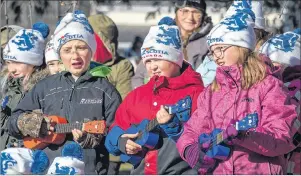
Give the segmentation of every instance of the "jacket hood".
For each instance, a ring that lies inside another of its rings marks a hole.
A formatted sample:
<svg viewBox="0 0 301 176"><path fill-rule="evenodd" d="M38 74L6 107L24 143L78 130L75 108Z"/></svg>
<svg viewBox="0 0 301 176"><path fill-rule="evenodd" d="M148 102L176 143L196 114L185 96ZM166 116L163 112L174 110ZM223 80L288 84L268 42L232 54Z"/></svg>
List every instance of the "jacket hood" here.
<svg viewBox="0 0 301 176"><path fill-rule="evenodd" d="M301 79L301 65L292 66L288 66L284 68L281 66L274 66L272 61L270 58L263 54L260 54L261 59L265 62L267 69L268 74L270 74L283 81L284 83L289 82L296 79Z"/></svg>
<svg viewBox="0 0 301 176"><path fill-rule="evenodd" d="M197 32L195 32L189 37L189 41L199 40L197 39L204 37L209 34L210 30L213 28L213 24L211 18L212 17L208 17L206 18L205 18L203 23L202 26L198 27L200 28L195 31Z"/></svg>
<svg viewBox="0 0 301 176"><path fill-rule="evenodd" d="M176 77L170 78L168 78L164 76L158 77L160 76L153 76L149 82L148 85L153 86L153 89L154 91L164 87L169 89L178 90L176 89L181 89L188 86L202 86L203 88L203 82L202 82L200 74L196 72L192 69L191 65L185 62L183 62L183 65L181 69L181 75Z"/></svg>
<svg viewBox="0 0 301 176"><path fill-rule="evenodd" d="M116 25L111 18L110 18L104 14L96 14L98 15L93 15L88 18L89 21L92 27L95 32L96 35L97 33L96 39L97 41L97 35L99 38L97 44L96 54L97 53L99 53L95 55L99 58L93 58L93 60L109 66L113 65L117 60L118 56L117 52L118 42L118 29ZM106 53L108 52L111 54L111 58L102 58L100 57L106 56L104 57L109 57L109 54L104 55L100 53Z"/></svg>
<svg viewBox="0 0 301 176"><path fill-rule="evenodd" d="M24 87L26 91L27 91L31 90L34 86L35 85L40 81L45 78L51 75L50 74L50 73L48 69L42 69L42 70L34 72L27 82L27 83L24 84Z"/></svg>

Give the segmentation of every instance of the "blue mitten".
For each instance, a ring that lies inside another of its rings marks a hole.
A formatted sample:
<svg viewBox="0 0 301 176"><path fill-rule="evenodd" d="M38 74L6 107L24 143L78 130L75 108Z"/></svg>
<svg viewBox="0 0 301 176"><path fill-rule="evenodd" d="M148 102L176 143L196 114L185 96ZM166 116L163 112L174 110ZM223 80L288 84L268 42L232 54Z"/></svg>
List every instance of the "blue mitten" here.
<svg viewBox="0 0 301 176"><path fill-rule="evenodd" d="M123 130L119 127L118 126L114 126L107 135L105 141L105 146L109 153L113 154L113 155L117 156L121 154L121 151L119 150L118 143L119 137L124 134L124 130Z"/></svg>

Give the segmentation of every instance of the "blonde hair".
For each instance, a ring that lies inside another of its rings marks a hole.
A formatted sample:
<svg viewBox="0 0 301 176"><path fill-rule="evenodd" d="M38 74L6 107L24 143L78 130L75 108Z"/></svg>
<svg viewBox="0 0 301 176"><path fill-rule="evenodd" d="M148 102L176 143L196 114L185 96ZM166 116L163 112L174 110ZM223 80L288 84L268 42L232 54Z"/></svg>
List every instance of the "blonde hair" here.
<svg viewBox="0 0 301 176"><path fill-rule="evenodd" d="M237 48L240 55L239 62L240 63L237 63L242 65L242 76L241 85L242 89L248 89L255 84L263 80L266 76L266 67L263 61L259 56L258 53L253 52L246 48L233 46ZM211 86L212 91L218 91L220 88L220 86L216 80L215 78Z"/></svg>

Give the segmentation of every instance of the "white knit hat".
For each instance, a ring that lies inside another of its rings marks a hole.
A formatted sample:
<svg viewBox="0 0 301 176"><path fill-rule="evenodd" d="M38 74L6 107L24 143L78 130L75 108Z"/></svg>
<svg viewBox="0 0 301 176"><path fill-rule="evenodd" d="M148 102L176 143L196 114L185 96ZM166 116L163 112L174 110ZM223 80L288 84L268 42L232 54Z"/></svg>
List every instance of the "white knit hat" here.
<svg viewBox="0 0 301 176"><path fill-rule="evenodd" d="M85 164L83 161L83 150L80 145L74 142L65 145L62 150L62 156L60 157L56 157L48 170L48 174L53 175L84 175Z"/></svg>
<svg viewBox="0 0 301 176"><path fill-rule="evenodd" d="M41 174L46 170L49 165L49 161L47 156L46 153L40 150L33 151L29 149L25 148L9 148L2 151L1 152L1 162L0 174L3 175L7 175L12 174L16 175L25 174Z"/></svg>
<svg viewBox="0 0 301 176"><path fill-rule="evenodd" d="M243 0L234 0L232 5L230 6L225 15L225 17L229 17L237 13L237 10L241 10L245 8L250 8L247 6L250 6L252 11L254 12L255 16L255 23L254 28L261 29L265 29L265 20L262 9L262 3L261 1Z"/></svg>
<svg viewBox="0 0 301 176"><path fill-rule="evenodd" d="M299 28L291 32L287 32L283 34L277 35L271 38L262 45L259 51L269 57L272 61L289 66L292 66L301 65L300 52L300 40L301 29Z"/></svg>
<svg viewBox="0 0 301 176"><path fill-rule="evenodd" d="M53 41L51 40L46 44L45 55L45 60L46 64L51 61L59 61L59 57L54 47Z"/></svg>
<svg viewBox="0 0 301 176"><path fill-rule="evenodd" d="M255 14L255 24L254 28L261 29L265 29L266 27L266 21L264 17L262 6L263 1L252 1L251 8L252 6L252 10Z"/></svg>
<svg viewBox="0 0 301 176"><path fill-rule="evenodd" d="M18 32L15 36L10 39L3 52L3 59L22 63L29 64L36 66L39 66L43 64L45 41L49 33L49 28L47 24L40 22L34 24L32 29L23 29Z"/></svg>
<svg viewBox="0 0 301 176"><path fill-rule="evenodd" d="M54 46L57 50L58 54L60 50L63 45L69 41L74 40L79 40L83 41L89 46L92 51L93 56L96 50L96 42L93 29L89 23L84 13L78 10L73 13L67 13L65 17L60 21L55 30L53 38Z"/></svg>
<svg viewBox="0 0 301 176"><path fill-rule="evenodd" d="M175 63L181 67L182 67L183 60L183 56L181 39L179 29L170 17L163 17L165 18L161 19L158 26L153 26L151 27L149 32L145 39L141 48L141 55L144 65L147 60L152 59L160 59L169 61Z"/></svg>
<svg viewBox="0 0 301 176"><path fill-rule="evenodd" d="M248 3L243 3L243 5L240 9L236 9L234 14L230 16L225 17L224 19L211 30L207 37L207 44L210 48L212 45L219 44L225 44L238 46L247 48L253 50L255 49L256 42L256 38L255 34L254 29L253 30L254 24L255 16Z"/></svg>

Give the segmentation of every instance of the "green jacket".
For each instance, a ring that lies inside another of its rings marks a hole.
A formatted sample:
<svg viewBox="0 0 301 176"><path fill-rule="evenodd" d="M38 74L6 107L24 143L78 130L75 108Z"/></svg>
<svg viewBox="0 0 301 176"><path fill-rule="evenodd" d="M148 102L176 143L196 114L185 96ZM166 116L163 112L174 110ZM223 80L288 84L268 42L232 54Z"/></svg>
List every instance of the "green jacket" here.
<svg viewBox="0 0 301 176"><path fill-rule="evenodd" d="M1 122L0 120L1 126L0 145L0 149L1 151L5 149L6 149L6 145L7 145L9 141L16 140L15 138L8 136L8 132L6 130L6 124L7 120L11 115L12 111L14 110L21 99L23 95L21 83L21 79L9 79L7 82L7 88L6 92L2 95L1 114ZM8 97L8 101L6 105L3 106L5 97Z"/></svg>
<svg viewBox="0 0 301 176"><path fill-rule="evenodd" d="M112 57L111 59L102 64L111 68L111 72L107 77L111 84L113 84L120 94L123 100L132 89L131 86L131 78L134 74L134 70L132 65L130 61L118 55L117 51L118 43L118 31L117 27L113 21L107 16L103 14L94 15L89 17L88 19L95 32L100 38L104 44L107 50L111 53ZM95 57L93 60L96 61Z"/></svg>

